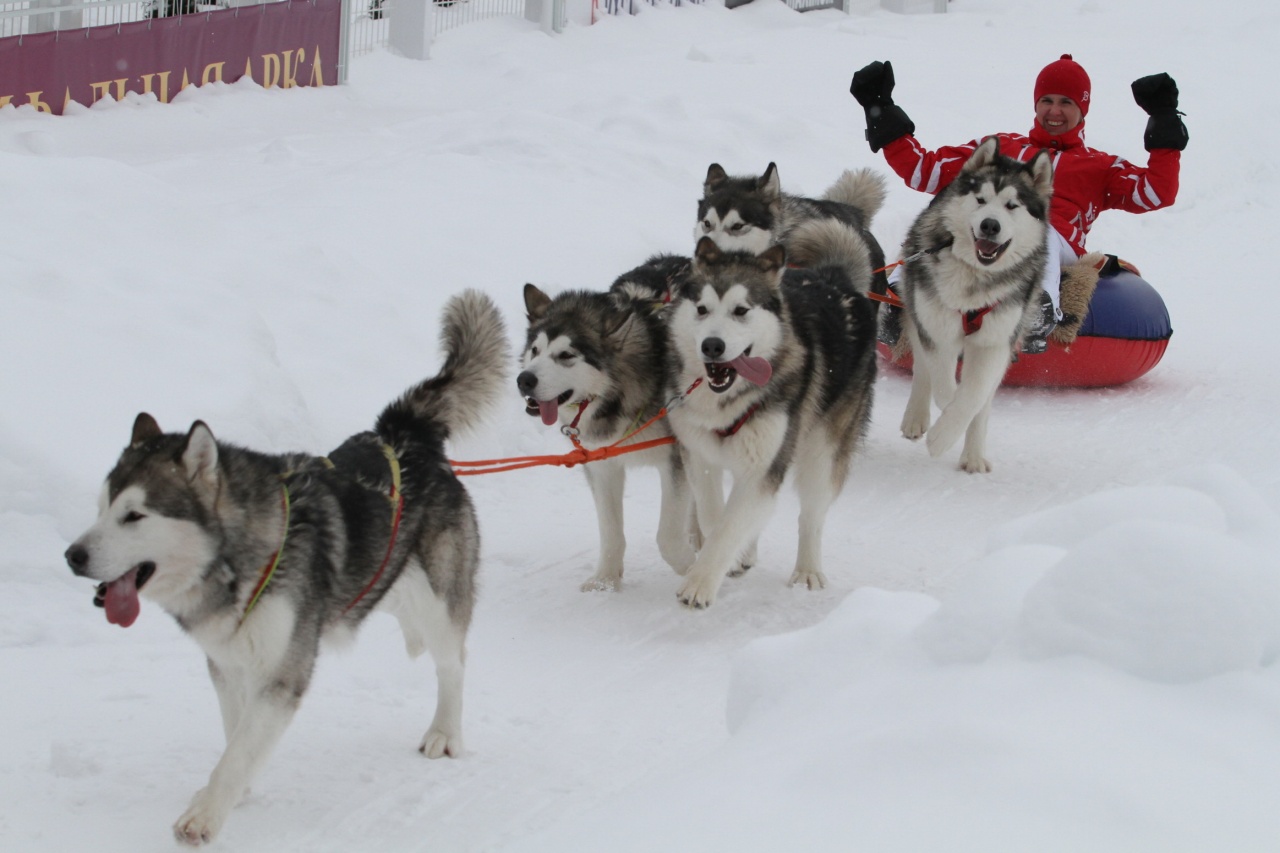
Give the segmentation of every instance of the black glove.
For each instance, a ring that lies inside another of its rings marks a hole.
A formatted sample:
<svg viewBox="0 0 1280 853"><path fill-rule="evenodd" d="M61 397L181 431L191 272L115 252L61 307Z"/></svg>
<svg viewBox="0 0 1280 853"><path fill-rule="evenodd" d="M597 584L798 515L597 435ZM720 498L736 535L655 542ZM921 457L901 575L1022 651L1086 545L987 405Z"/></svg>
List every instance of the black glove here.
<svg viewBox="0 0 1280 853"><path fill-rule="evenodd" d="M1135 101L1150 116L1144 135L1144 145L1147 150L1160 149L1184 150L1189 138L1187 130L1180 117L1182 113L1177 110L1179 93L1175 82L1166 72L1141 78L1132 83L1131 87Z"/></svg>
<svg viewBox="0 0 1280 853"><path fill-rule="evenodd" d="M873 153L877 152L885 145L903 136L914 133L915 125L900 107L894 104L891 95L895 82L891 62L874 61L856 72L853 77L850 92L865 111L867 128L866 137Z"/></svg>

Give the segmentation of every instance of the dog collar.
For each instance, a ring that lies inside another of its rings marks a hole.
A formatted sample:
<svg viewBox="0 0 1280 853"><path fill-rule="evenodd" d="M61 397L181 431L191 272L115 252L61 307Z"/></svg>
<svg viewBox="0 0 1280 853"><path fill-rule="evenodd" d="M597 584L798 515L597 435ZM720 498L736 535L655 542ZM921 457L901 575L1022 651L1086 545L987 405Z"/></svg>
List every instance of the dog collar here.
<svg viewBox="0 0 1280 853"><path fill-rule="evenodd" d="M716 429L714 432L722 438L727 438L736 434L755 413L760 408L760 404L756 403L750 407L736 420L728 428Z"/></svg>
<svg viewBox="0 0 1280 853"><path fill-rule="evenodd" d="M968 337L981 329L984 317L990 312L997 307L999 303L996 303L971 311L961 313L962 322L964 333Z"/></svg>

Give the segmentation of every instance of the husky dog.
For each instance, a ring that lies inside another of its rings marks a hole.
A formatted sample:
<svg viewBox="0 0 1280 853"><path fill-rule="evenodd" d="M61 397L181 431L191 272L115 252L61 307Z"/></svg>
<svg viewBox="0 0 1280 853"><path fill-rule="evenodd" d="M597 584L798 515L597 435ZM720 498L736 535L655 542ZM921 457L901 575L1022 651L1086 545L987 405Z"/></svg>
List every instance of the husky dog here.
<svg viewBox="0 0 1280 853"><path fill-rule="evenodd" d="M846 170L819 200L782 193L776 164L770 163L762 176L729 176L719 164L714 163L709 167L704 183L704 193L698 204L698 220L694 230L694 242L705 236L711 237L722 251L743 251L759 254L775 243L781 243L789 249L788 262L795 266L805 266L811 259L796 257L788 239L800 223L816 219L836 219L857 232L867 246L874 275L871 292L884 293L887 288L884 253L869 229L871 220L885 202L886 190L883 177L872 169Z"/></svg>
<svg viewBox="0 0 1280 853"><path fill-rule="evenodd" d="M573 431L584 446L592 449L623 442L621 446L671 435L666 420L658 421L631 440L626 437L657 414L666 402L667 339L662 309L669 290L689 276L690 258L660 254L616 280L608 293L570 290L551 297L532 284L525 285L524 296L529 325L517 386L531 415L539 415L545 425L561 424ZM583 591L617 589L622 581L625 544L622 507L626 468L638 465L657 466L661 482L661 508L657 539L661 556L680 574L694 561L690 533L690 501L680 452L672 443L583 465L595 504L601 547L595 574L582 584Z"/></svg>
<svg viewBox="0 0 1280 853"><path fill-rule="evenodd" d="M904 436L914 441L924 435L931 456L945 453L965 434L959 467L970 473L988 473L992 467L985 457L986 431L992 400L1026 329L1039 316L1041 283L1047 258L1046 239L1047 215L1052 188L1052 165L1048 152L1040 152L1027 165L999 154L997 139L988 137L975 151L953 181L934 198L911 226L903 247L904 258L918 258L905 264L901 283L906 331L914 359L913 383L901 427ZM931 399L942 411L931 427ZM962 378L957 385L956 366L963 356Z"/></svg>
<svg viewBox="0 0 1280 853"><path fill-rule="evenodd" d="M150 414L137 416L130 443L105 481L98 520L65 551L74 574L101 581L96 599L110 622L127 627L139 616L139 593L166 609L203 648L222 713L227 745L209 780L174 826L177 839L195 846L212 840L269 756L308 688L321 639L348 639L373 608L388 610L398 619L411 657L429 650L435 662L439 694L434 718L418 749L430 758L462 753L461 716L465 637L473 609L479 542L475 510L444 456L444 440L474 424L501 392L509 350L501 317L489 297L470 292L452 298L444 313L442 336L446 360L439 374L413 387L382 411L374 430L352 436L326 459L299 453L268 455L217 441L206 424L197 420L186 433L163 433Z"/></svg>
<svg viewBox="0 0 1280 853"><path fill-rule="evenodd" d="M675 366L667 393L685 395L670 411L671 428L687 455L687 467L699 522L706 539L677 597L693 609L710 606L737 557L753 544L769 517L781 481L793 471L801 505L798 555L790 582L813 589L826 586L821 567L821 538L826 512L844 484L853 455L869 422L875 374L875 309L865 295L872 280L871 250L860 232L834 219L817 219L800 223L788 238L796 253L810 260L808 269L787 269L785 248L776 244L759 254L721 250L709 236L697 243L693 274L679 289L668 320ZM733 474L733 485L726 505L720 486L724 469Z"/></svg>

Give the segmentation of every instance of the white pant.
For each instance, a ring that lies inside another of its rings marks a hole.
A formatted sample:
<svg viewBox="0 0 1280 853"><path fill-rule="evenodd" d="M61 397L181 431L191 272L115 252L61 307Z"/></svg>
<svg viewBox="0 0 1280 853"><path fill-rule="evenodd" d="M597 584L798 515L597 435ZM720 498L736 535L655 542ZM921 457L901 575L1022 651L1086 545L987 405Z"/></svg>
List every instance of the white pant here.
<svg viewBox="0 0 1280 853"><path fill-rule="evenodd" d="M1062 318L1060 303L1060 284L1062 268L1075 263L1078 258L1074 250L1064 237L1054 229L1048 228L1046 237L1047 253L1048 257L1041 285L1045 292L1049 294L1055 310L1055 317L1059 322ZM896 285L902 274L903 268L900 264L892 269L888 278L890 285Z"/></svg>

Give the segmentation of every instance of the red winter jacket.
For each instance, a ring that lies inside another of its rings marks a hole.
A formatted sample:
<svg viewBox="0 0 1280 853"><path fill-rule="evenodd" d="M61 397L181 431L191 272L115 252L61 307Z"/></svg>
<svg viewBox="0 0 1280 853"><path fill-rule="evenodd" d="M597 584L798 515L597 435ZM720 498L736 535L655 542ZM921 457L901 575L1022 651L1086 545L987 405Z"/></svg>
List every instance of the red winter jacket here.
<svg viewBox="0 0 1280 853"><path fill-rule="evenodd" d="M1029 135L999 134L1001 154L1027 162L1042 148L1053 151L1054 182L1050 213L1051 226L1070 243L1078 255L1085 254L1085 239L1098 213L1111 208L1139 214L1174 204L1179 184L1180 151L1160 148L1149 152L1148 166L1144 169L1121 158L1084 146L1082 121L1073 131L1053 137L1037 124ZM935 194L952 181L980 141L928 151L910 134L885 145L883 151L890 166L913 189Z"/></svg>

